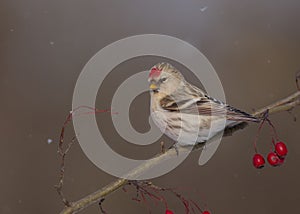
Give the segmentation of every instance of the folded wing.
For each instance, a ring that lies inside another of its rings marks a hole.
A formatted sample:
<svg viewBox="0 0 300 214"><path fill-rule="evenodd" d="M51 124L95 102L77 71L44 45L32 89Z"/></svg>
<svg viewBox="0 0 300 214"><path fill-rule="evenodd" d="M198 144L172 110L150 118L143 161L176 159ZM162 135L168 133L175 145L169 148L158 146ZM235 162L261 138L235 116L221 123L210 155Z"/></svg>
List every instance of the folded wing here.
<svg viewBox="0 0 300 214"><path fill-rule="evenodd" d="M259 119L245 112L228 105L207 95L202 95L204 96L200 97L189 99L178 100L176 101L169 96L164 97L166 98L161 99L160 104L163 109L167 111L178 112L190 114L196 114L210 116L222 116L226 115L226 120L240 121L244 121L259 122Z"/></svg>

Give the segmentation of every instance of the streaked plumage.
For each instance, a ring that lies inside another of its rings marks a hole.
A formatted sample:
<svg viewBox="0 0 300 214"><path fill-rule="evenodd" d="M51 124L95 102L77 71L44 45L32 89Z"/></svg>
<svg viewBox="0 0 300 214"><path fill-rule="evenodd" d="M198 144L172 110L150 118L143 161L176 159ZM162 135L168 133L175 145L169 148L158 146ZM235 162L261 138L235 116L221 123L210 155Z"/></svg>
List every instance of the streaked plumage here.
<svg viewBox="0 0 300 214"><path fill-rule="evenodd" d="M174 140L177 141L180 134L182 135L178 143L185 145L189 145L194 144L195 132L196 134L197 142L204 142L226 127L224 127L222 121L225 117L227 119L226 126L232 125L238 121L242 121L246 122L250 121L257 122L260 120L249 114L237 109L209 96L200 89L186 81L181 73L173 66L167 63L159 63L151 68L148 80L150 84L151 94L151 114L154 121L159 128L167 135ZM214 130L210 130L212 121L215 125Z"/></svg>

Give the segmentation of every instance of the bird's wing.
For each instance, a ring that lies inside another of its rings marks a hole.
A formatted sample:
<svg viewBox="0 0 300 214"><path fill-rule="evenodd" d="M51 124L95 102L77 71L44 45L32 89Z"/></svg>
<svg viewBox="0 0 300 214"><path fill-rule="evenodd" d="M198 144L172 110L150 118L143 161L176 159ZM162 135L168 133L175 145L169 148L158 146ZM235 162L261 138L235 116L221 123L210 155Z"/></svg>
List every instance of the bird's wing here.
<svg viewBox="0 0 300 214"><path fill-rule="evenodd" d="M222 116L226 114L226 119L236 121L246 121L259 122L259 119L247 113L235 108L228 105L218 100L208 96L204 94L203 96L195 98L190 99L178 100L176 101L169 96L167 96L161 99L160 104L163 109L169 111L174 111L183 113L194 114L204 115L211 116L211 115L216 116Z"/></svg>

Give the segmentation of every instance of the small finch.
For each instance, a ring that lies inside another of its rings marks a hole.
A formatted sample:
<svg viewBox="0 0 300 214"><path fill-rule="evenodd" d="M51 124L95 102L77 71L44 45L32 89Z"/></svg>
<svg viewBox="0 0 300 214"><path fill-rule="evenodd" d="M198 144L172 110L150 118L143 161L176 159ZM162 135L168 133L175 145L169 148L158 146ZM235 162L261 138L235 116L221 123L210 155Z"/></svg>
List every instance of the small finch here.
<svg viewBox="0 0 300 214"><path fill-rule="evenodd" d="M259 122L259 119L249 114L237 109L209 96L205 92L186 81L181 73L174 67L168 63L159 63L151 68L148 80L150 84L151 104L151 115L154 122L160 129L164 133L180 145L192 145L206 141L227 127L231 126L240 122Z"/></svg>

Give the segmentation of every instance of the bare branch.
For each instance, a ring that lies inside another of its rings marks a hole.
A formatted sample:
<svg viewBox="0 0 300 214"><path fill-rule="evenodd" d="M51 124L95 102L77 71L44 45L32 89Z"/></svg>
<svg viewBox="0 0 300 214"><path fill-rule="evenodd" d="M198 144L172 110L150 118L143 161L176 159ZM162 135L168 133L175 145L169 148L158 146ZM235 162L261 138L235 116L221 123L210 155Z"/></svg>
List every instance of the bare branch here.
<svg viewBox="0 0 300 214"><path fill-rule="evenodd" d="M90 194L75 202L69 203L69 206L66 206L59 214L69 214L78 212L83 209L95 203L99 202L99 200L120 188L129 183L125 178L120 178L115 181L102 188L95 192ZM292 109L300 104L300 90L291 95L276 102L270 105L260 109L254 112L253 115L260 117L264 112L268 111L269 114L273 114L278 112L287 111ZM124 177L130 177L134 178L144 173L151 168L173 157L173 158L177 156L177 151L173 148L170 149L165 151L165 152L158 155L152 159L139 166L130 172ZM228 136L232 134L236 131L245 128L245 123L240 123L235 126L224 132L224 136ZM189 150L184 147L178 147L178 152L186 152ZM202 148L204 144L199 144L195 146L193 150L198 150ZM210 140L206 143L208 143L212 140Z"/></svg>

